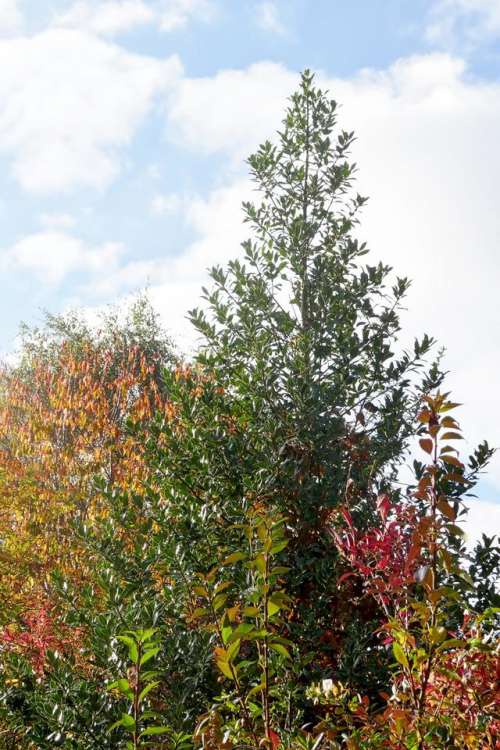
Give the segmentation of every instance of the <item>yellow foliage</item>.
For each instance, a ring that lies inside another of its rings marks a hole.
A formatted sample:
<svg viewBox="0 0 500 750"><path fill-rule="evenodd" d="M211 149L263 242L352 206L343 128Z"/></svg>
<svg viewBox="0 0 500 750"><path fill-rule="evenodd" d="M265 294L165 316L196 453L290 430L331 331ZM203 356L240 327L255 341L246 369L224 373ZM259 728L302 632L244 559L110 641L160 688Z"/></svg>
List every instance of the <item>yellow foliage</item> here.
<svg viewBox="0 0 500 750"><path fill-rule="evenodd" d="M28 370L4 369L0 374L0 537L2 541L0 561L2 611L9 611L41 586L56 565L70 576L84 576L89 563L80 553L72 529L72 520L89 521L100 513L99 492L95 486L95 477L101 477L116 488L141 493L146 471L142 442L129 427L142 427L158 410L168 417L173 417L173 410L161 393L158 384L158 365L135 346L117 359L114 353L89 343L77 352L63 343L55 361L38 355Z"/></svg>

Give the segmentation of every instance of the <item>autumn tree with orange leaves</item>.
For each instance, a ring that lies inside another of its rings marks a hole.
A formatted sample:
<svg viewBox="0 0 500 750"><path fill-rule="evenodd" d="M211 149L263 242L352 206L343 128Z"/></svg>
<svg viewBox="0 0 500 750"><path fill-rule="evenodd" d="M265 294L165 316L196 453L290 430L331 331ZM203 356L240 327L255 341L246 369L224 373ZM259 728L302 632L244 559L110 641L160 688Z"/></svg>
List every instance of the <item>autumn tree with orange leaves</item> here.
<svg viewBox="0 0 500 750"><path fill-rule="evenodd" d="M0 560L2 608L4 612L46 585L51 571L60 565L68 575L83 576L89 561L82 557L72 526L76 520L92 524L104 510L100 502L99 479L120 490L140 493L148 470L143 459L143 445L130 428L142 427L157 413L169 406L161 381L161 370L172 358L167 339L162 336L147 302L140 297L123 322L113 312L103 319L100 330L95 332L76 317L64 318L48 317L46 329L25 332L20 361L12 367L4 366L0 375L0 532L2 543Z"/></svg>

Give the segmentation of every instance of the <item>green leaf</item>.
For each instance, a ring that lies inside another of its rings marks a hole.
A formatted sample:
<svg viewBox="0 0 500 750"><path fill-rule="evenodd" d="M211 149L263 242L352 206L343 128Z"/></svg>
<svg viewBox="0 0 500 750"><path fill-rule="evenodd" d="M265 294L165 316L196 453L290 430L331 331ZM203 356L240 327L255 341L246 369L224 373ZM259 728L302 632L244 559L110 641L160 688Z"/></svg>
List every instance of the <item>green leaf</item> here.
<svg viewBox="0 0 500 750"><path fill-rule="evenodd" d="M139 695L139 702L142 702L145 697L160 684L158 681L154 681L149 683L149 684L145 686Z"/></svg>
<svg viewBox="0 0 500 750"><path fill-rule="evenodd" d="M161 735L162 734L171 733L171 728L167 726L153 726L148 728L141 732L140 737Z"/></svg>
<svg viewBox="0 0 500 750"><path fill-rule="evenodd" d="M255 686L248 692L247 697L248 698L265 689L266 685L265 681L262 682Z"/></svg>
<svg viewBox="0 0 500 750"><path fill-rule="evenodd" d="M400 644L394 641L392 645L393 651L394 656L399 664L408 669L409 665L407 657L402 648Z"/></svg>
<svg viewBox="0 0 500 750"><path fill-rule="evenodd" d="M107 690L118 689L120 692L128 697L133 694L129 684L128 679L122 678L111 683L107 686Z"/></svg>
<svg viewBox="0 0 500 750"><path fill-rule="evenodd" d="M266 562L264 556L260 553L252 562L253 564L261 574L265 574L266 568Z"/></svg>
<svg viewBox="0 0 500 750"><path fill-rule="evenodd" d="M121 635L122 636L117 636L117 640L121 641L123 643L128 646L129 657L132 662L137 663L138 659L138 648L137 643L135 639L129 636Z"/></svg>
<svg viewBox="0 0 500 750"><path fill-rule="evenodd" d="M243 560L247 559L247 555L244 552L238 551L227 556L221 563L223 566L227 566Z"/></svg>
<svg viewBox="0 0 500 750"><path fill-rule="evenodd" d="M469 572L459 567L456 571L459 577L468 584L468 585L472 590L474 587L474 582Z"/></svg>
<svg viewBox="0 0 500 750"><path fill-rule="evenodd" d="M231 643L235 640L244 640L250 636L255 632L254 624L249 623L241 623L233 630L225 643L227 644Z"/></svg>
<svg viewBox="0 0 500 750"><path fill-rule="evenodd" d="M253 606L248 606L243 609L243 615L249 617L254 617L259 615L259 610L257 607Z"/></svg>
<svg viewBox="0 0 500 750"><path fill-rule="evenodd" d="M443 641L440 645L440 650L444 650L450 648L462 648L466 646L466 641L459 639L454 638L448 639Z"/></svg>
<svg viewBox="0 0 500 750"><path fill-rule="evenodd" d="M131 715L124 713L121 720L122 721L122 725L127 728L135 728L135 721Z"/></svg>
<svg viewBox="0 0 500 750"><path fill-rule="evenodd" d="M209 594L207 589L201 586L194 586L192 590L198 596L200 596L204 598L208 598Z"/></svg>
<svg viewBox="0 0 500 750"><path fill-rule="evenodd" d="M448 634L445 628L441 626L431 627L429 631L430 639L432 644L438 644L442 642L446 639Z"/></svg>
<svg viewBox="0 0 500 750"><path fill-rule="evenodd" d="M215 589L215 594L219 594L221 593L232 585L234 583L231 581L224 581L217 585Z"/></svg>
<svg viewBox="0 0 500 750"><path fill-rule="evenodd" d="M227 650L227 658L229 662L232 662L239 652L241 641L239 640L234 640L229 646Z"/></svg>
<svg viewBox="0 0 500 750"><path fill-rule="evenodd" d="M448 531L454 535L463 537L466 535L465 534L464 530L460 527L454 524L447 524L447 526L446 527Z"/></svg>
<svg viewBox="0 0 500 750"><path fill-rule="evenodd" d="M118 727L122 727L128 730L135 730L135 721L131 715L124 713L122 713L122 717L117 721L111 725L108 731L110 732L114 730L114 729Z"/></svg>
<svg viewBox="0 0 500 750"><path fill-rule="evenodd" d="M152 636L156 634L158 632L158 628L150 628L143 631L138 631L137 635L141 643L144 643L150 640L151 640Z"/></svg>
<svg viewBox="0 0 500 750"><path fill-rule="evenodd" d="M225 604L228 598L228 594L221 593L223 594L218 594L214 599L212 603L213 609L216 611L220 610Z"/></svg>
<svg viewBox="0 0 500 750"><path fill-rule="evenodd" d="M273 545L271 549L271 554L273 555L277 554L287 547L289 543L290 542L286 539L283 540Z"/></svg>
<svg viewBox="0 0 500 750"><path fill-rule="evenodd" d="M230 666L228 662L226 661L221 660L217 660L216 664L219 669L225 676L234 681L234 676Z"/></svg>
<svg viewBox="0 0 500 750"><path fill-rule="evenodd" d="M225 616L221 629L222 639L225 646L228 643L233 632L233 628L229 622L227 622L227 618Z"/></svg>
<svg viewBox="0 0 500 750"><path fill-rule="evenodd" d="M288 650L283 644L275 642L269 644L271 649L275 650L274 651L288 659L292 658Z"/></svg>
<svg viewBox="0 0 500 750"><path fill-rule="evenodd" d="M270 597L267 604L268 615L271 617L279 612L283 605L281 601L277 601L274 597Z"/></svg>
<svg viewBox="0 0 500 750"><path fill-rule="evenodd" d="M443 404L439 410L440 414L441 413L447 412L463 405L459 403L447 402Z"/></svg>
<svg viewBox="0 0 500 750"><path fill-rule="evenodd" d="M160 646L150 649L144 653L140 660L140 664L141 666L145 664L150 660L156 656L160 650Z"/></svg>
<svg viewBox="0 0 500 750"><path fill-rule="evenodd" d="M207 608L202 607L198 607L193 611L191 616L196 619L200 618L209 614L210 612L211 611Z"/></svg>

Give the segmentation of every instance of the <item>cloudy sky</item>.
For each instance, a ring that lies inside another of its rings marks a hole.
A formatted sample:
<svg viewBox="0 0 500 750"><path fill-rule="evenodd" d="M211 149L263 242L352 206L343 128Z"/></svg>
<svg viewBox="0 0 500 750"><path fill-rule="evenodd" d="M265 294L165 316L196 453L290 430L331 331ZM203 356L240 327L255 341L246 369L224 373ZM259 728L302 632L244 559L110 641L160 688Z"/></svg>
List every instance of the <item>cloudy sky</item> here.
<svg viewBox="0 0 500 750"><path fill-rule="evenodd" d="M358 133L354 156L359 165L359 191L371 197L363 218L362 232L376 258L414 279L404 323L407 337L429 331L447 348L445 364L452 372L448 383L463 406L460 417L471 447L484 437L500 446L500 272L498 262L500 235L500 0L113 0L0 0L0 240L1 312L0 351L11 352L20 320L37 322L42 308L60 312L76 305L92 311L146 286L181 348L190 340L184 312L195 304L208 266L234 256L246 232L241 224L240 203L249 193L244 158L279 126L286 98L295 87L300 69L311 67L341 105L341 125ZM470 531L500 529L500 459L497 455L472 509Z"/></svg>

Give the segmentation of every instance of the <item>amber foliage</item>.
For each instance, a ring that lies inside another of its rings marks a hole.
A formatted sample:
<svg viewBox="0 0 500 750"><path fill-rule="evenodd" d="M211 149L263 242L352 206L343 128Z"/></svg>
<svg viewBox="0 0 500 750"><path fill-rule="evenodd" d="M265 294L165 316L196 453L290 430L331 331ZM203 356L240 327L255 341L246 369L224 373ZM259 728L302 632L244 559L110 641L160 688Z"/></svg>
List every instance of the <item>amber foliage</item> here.
<svg viewBox="0 0 500 750"><path fill-rule="evenodd" d="M81 558L74 530L74 521L91 522L100 512L99 478L119 489L140 494L146 472L143 443L138 434L155 412L166 408L167 400L162 391L159 359L136 344L117 352L89 340L76 347L70 342L63 343L55 357L37 352L30 360L29 367L5 368L1 371L0 414L0 532L3 542L0 561L2 582L0 592L7 611L16 599L45 584L49 573L56 566L61 566L67 574L82 574L88 561Z"/></svg>

